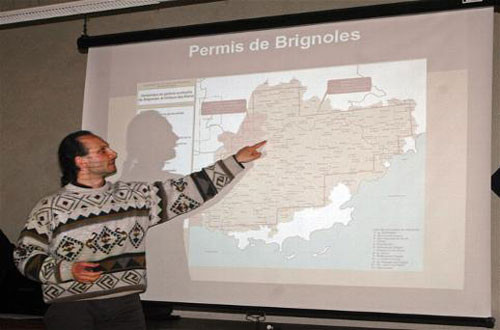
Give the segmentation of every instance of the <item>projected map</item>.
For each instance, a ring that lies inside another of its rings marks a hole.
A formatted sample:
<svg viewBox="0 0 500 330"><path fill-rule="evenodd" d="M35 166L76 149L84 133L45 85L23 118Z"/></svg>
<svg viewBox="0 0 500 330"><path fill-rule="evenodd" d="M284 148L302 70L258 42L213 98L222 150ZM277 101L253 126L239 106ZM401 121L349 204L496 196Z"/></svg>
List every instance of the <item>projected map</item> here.
<svg viewBox="0 0 500 330"><path fill-rule="evenodd" d="M423 223L425 208L425 168L426 60L407 61L318 68L314 69L146 83L138 86L138 110L156 110L170 122L176 135L180 137L175 158L165 164L164 170L180 174L186 174L234 153L243 146L268 139L263 158L249 166L245 174L220 201L186 221L189 265L195 267L229 267L407 271L421 271L423 263Z"/></svg>

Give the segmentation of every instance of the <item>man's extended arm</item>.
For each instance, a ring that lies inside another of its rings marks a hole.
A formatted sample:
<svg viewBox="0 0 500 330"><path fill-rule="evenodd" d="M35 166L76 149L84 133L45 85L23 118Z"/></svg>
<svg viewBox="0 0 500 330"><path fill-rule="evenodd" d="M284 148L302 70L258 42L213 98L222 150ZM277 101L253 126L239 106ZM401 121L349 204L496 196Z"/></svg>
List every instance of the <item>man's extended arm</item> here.
<svg viewBox="0 0 500 330"><path fill-rule="evenodd" d="M257 150L267 142L263 141L252 146L248 146L241 149L233 156L218 161L213 165L206 167L199 171L178 179L170 180L163 182L155 182L152 189L152 203L150 211L150 226L158 224L169 220L175 217L189 212L197 208L207 201L212 198L233 180L237 174L244 170L243 164L255 160L261 157L261 153Z"/></svg>

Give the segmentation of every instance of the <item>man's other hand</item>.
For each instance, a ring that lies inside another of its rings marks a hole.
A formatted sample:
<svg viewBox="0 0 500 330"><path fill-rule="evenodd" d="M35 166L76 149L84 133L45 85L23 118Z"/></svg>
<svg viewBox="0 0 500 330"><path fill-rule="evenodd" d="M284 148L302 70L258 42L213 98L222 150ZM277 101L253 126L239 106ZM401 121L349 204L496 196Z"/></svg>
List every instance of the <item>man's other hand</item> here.
<svg viewBox="0 0 500 330"><path fill-rule="evenodd" d="M97 263L81 262L77 262L72 265L71 271L75 280L82 283L90 283L96 281L100 276L104 272L93 270L101 265Z"/></svg>

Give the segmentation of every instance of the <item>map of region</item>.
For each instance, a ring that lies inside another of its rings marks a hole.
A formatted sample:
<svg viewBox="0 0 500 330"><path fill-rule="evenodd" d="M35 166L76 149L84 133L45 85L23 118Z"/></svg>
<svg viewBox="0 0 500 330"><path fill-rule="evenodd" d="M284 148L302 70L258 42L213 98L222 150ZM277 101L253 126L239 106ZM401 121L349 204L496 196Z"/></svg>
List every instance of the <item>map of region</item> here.
<svg viewBox="0 0 500 330"><path fill-rule="evenodd" d="M327 211L326 219L315 219L299 232L290 234L308 237L313 230L330 227L336 222L348 224L350 209L341 210L340 206L349 199L350 194L355 193L362 181L373 180L385 175L388 169L387 163L396 155L403 153L406 138L414 136L414 120L412 116L416 103L411 100L393 100L387 105L376 105L366 108L351 109L347 111L335 111L328 106L320 107L319 98L303 102L302 97L306 89L298 80L276 86L261 85L253 93L249 103L248 113L238 133L222 133L217 137L225 146L217 153L216 158L235 153L238 147L266 139L270 141L266 149L266 156L258 162L219 204L205 211L201 224L210 229L216 229L237 236L234 232L244 232L259 229L263 224L269 227L269 237L277 235L277 225L292 221L297 212L321 208L330 204L338 207Z"/></svg>
<svg viewBox="0 0 500 330"><path fill-rule="evenodd" d="M267 140L263 157L250 165L243 176L220 201L187 220L189 231L189 266L206 267L272 267L418 271L422 266L425 160L425 116L426 60L407 61L359 65L199 79L191 81L187 97L194 99L186 109L194 110L192 134L189 138L192 158L186 161L196 170L216 160L233 154L243 146Z"/></svg>

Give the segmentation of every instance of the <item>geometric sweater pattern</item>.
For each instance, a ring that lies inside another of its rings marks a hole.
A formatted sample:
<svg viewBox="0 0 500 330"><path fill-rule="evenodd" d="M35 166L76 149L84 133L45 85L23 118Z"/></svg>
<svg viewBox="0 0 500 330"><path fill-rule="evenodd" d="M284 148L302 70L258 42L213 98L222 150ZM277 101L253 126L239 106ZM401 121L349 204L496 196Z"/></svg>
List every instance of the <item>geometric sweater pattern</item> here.
<svg viewBox="0 0 500 330"><path fill-rule="evenodd" d="M232 156L199 171L178 179L152 183L136 182L106 182L104 186L99 188L84 188L69 183L56 193L41 199L30 213L28 220L20 235L14 254L14 261L20 272L30 279L41 282L44 300L47 303L94 299L102 299L146 291L146 279L145 237L149 228L195 209L214 196L230 182L243 170L243 166ZM70 269L74 262L97 262L102 275L93 283L82 283L74 280Z"/></svg>

